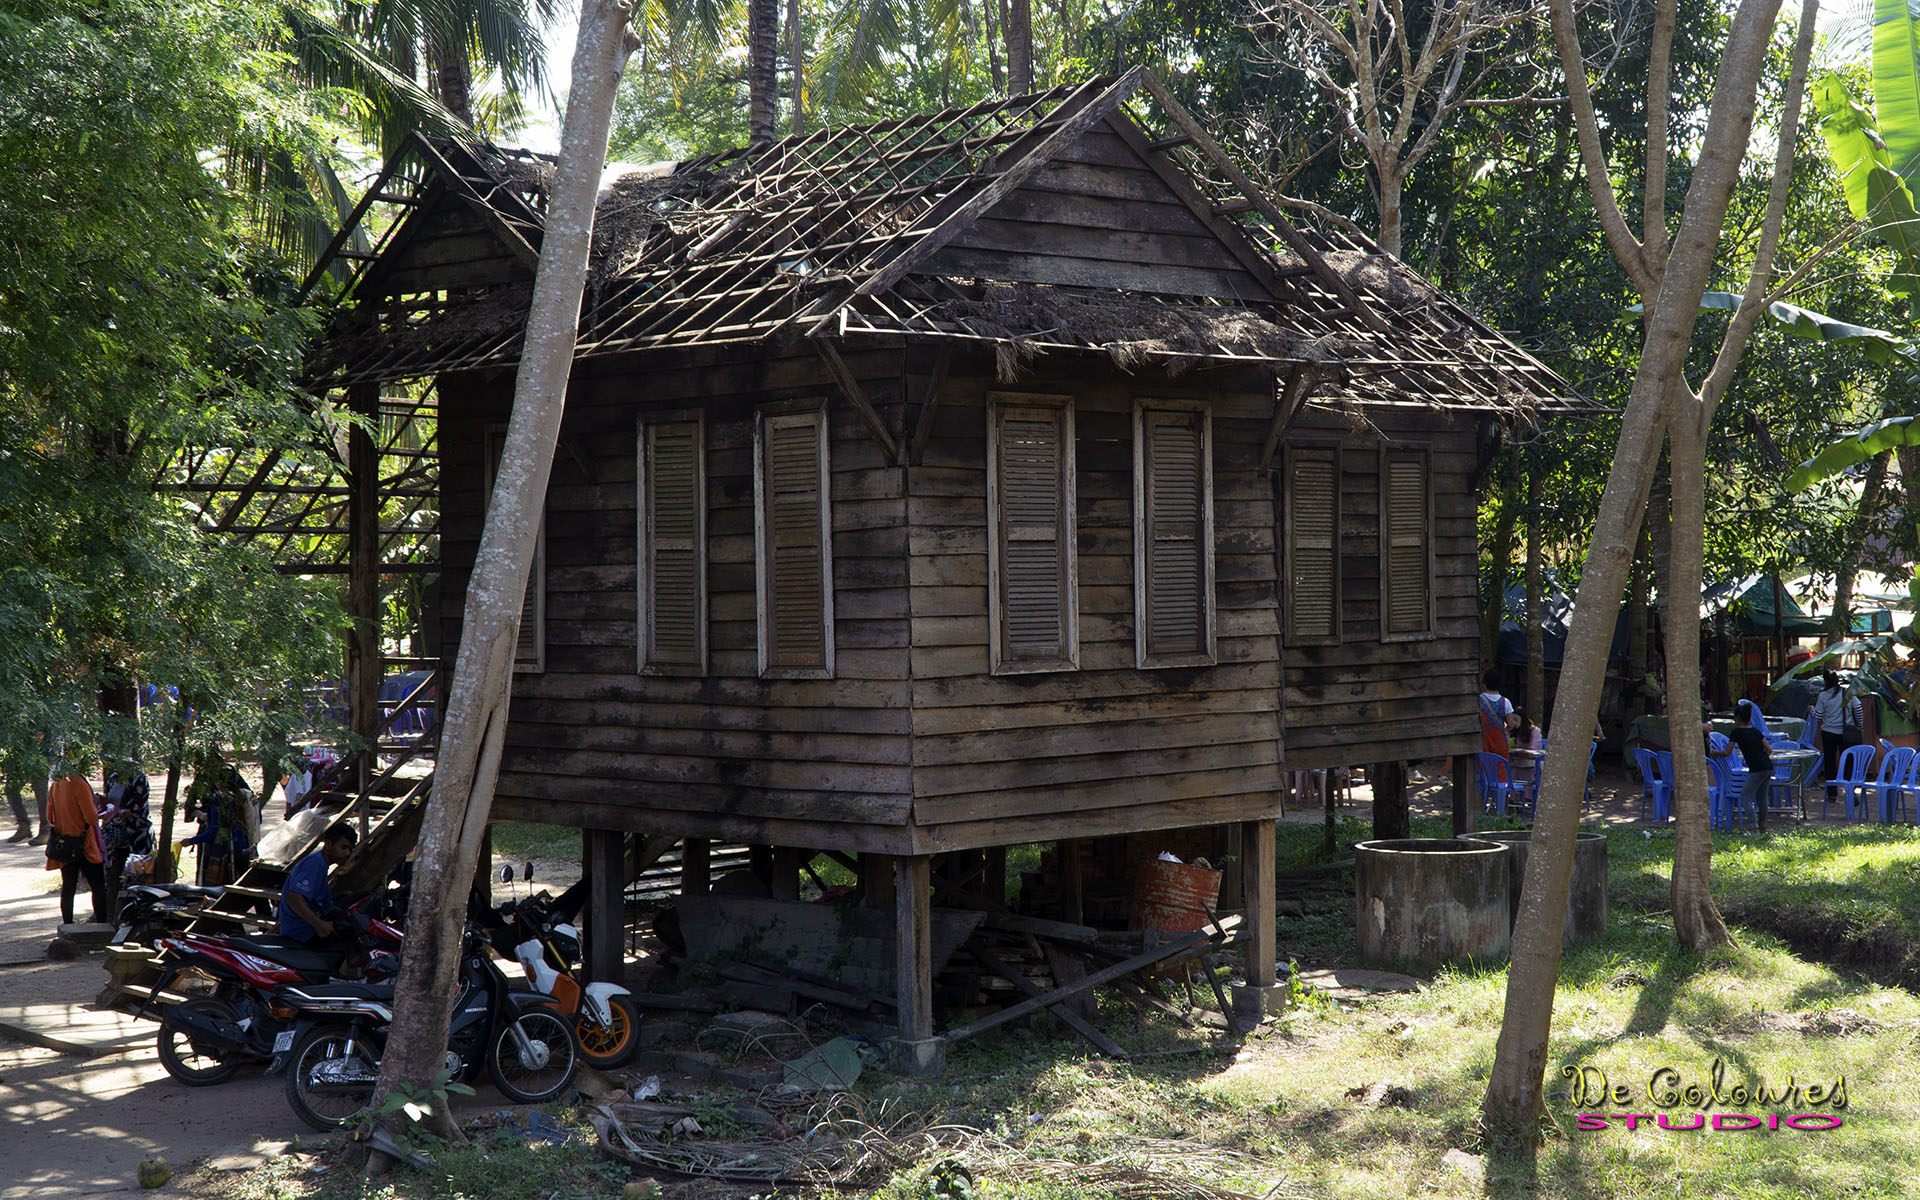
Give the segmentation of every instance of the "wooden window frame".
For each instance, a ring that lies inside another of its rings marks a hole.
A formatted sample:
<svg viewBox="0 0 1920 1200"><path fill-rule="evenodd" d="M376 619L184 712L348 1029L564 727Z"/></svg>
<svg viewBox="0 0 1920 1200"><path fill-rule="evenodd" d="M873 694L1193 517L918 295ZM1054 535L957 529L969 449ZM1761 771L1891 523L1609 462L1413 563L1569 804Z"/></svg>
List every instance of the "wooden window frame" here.
<svg viewBox="0 0 1920 1200"><path fill-rule="evenodd" d="M1135 399L1133 417L1134 463L1134 597L1136 668L1145 669L1218 665L1214 500L1211 407L1206 401L1153 399ZM1203 623L1205 649L1198 652L1151 654L1148 643L1150 537L1148 504L1150 485L1148 455L1148 426L1153 413L1197 414L1200 424L1200 545L1202 562L1201 619Z"/></svg>
<svg viewBox="0 0 1920 1200"><path fill-rule="evenodd" d="M990 672L996 675L1070 671L1080 670L1077 569L1077 479L1073 398L1066 395L996 392L989 393L987 411L987 525L989 590ZM1054 659L1009 659L1004 623L1004 541L1000 517L1000 461L1001 424L1009 414L1021 411L1045 411L1058 417L1061 431L1063 487L1059 540L1063 550L1062 624L1065 655Z"/></svg>
<svg viewBox="0 0 1920 1200"><path fill-rule="evenodd" d="M1336 442L1307 441L1287 444L1282 455L1282 548L1284 569L1281 590L1284 642L1290 646L1330 646L1344 643L1342 564L1344 524L1342 447ZM1300 633L1297 628L1294 601L1299 549L1294 523L1298 508L1294 487L1296 463L1305 458L1328 463L1332 473L1331 512L1331 628L1325 633Z"/></svg>
<svg viewBox="0 0 1920 1200"><path fill-rule="evenodd" d="M757 652L758 675L763 678L833 679L835 667L835 641L832 534L833 528L830 458L830 424L824 397L762 405L756 412L754 424L754 513ZM820 522L823 664L812 666L783 666L772 663L771 553L766 472L767 432L771 426L812 422L819 433L818 486Z"/></svg>
<svg viewBox="0 0 1920 1200"><path fill-rule="evenodd" d="M1431 447L1424 443L1389 443L1380 446L1378 491L1380 502L1379 524L1380 600L1379 626L1381 642L1412 642L1432 640L1437 637L1436 607L1434 486ZM1391 603L1394 584L1391 562L1388 516L1390 507L1389 464L1397 458L1411 458L1420 462L1425 490L1424 532L1425 616L1424 628L1416 631L1391 631Z"/></svg>
<svg viewBox="0 0 1920 1200"><path fill-rule="evenodd" d="M637 650L637 672L644 675L702 677L708 673L709 619L706 478L705 463L706 441L704 411L693 409L642 415L639 419L636 440L637 554L636 558ZM694 445L693 491L696 499L691 540L694 562L696 664L654 659L655 612L653 580L655 507L649 497L649 454L654 433L668 426L692 426Z"/></svg>
<svg viewBox="0 0 1920 1200"><path fill-rule="evenodd" d="M516 645L513 669L515 673L540 674L546 670L546 503L543 496L534 553L529 569L531 583L529 587L533 602L533 644L536 652L531 659L521 658ZM494 422L483 426L483 502L481 510L482 528L491 503L491 495L497 472L497 460L502 455L508 425L504 422ZM523 630L528 619L523 599L522 625Z"/></svg>

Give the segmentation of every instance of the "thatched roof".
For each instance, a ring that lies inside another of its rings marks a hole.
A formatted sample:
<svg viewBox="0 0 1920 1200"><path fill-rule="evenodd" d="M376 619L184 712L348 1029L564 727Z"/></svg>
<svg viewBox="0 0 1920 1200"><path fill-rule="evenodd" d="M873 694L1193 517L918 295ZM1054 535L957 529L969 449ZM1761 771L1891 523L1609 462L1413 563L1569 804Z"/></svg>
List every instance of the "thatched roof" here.
<svg viewBox="0 0 1920 1200"><path fill-rule="evenodd" d="M1204 362L1261 362L1282 373L1308 363L1349 398L1476 407L1514 413L1578 403L1550 371L1370 242L1300 227L1259 193L1151 77L1138 70L1083 85L859 127L820 130L766 146L613 174L601 193L578 352L583 357L802 334L856 339L865 334L971 341L994 346L1005 374L1042 352L1098 351L1127 369L1150 360L1178 369ZM415 141L373 187L389 197L412 187L413 213L348 287L359 325L329 340L314 373L333 382L397 378L514 361L552 163L535 155L452 143ZM1062 285L943 271L939 253L1021 185L1095 128L1121 134L1165 157L1159 171L1261 286L1230 295ZM404 260L407 224L443 219L455 200L480 215L502 244L500 263L485 286L453 288L422 269L380 270Z"/></svg>

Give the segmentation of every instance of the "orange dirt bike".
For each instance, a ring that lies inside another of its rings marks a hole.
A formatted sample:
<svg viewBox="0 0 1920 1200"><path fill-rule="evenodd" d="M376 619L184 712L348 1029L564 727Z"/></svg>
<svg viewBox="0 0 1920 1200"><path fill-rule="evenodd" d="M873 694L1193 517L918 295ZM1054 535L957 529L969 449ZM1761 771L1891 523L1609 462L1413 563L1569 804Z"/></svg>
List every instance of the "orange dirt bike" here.
<svg viewBox="0 0 1920 1200"><path fill-rule="evenodd" d="M639 1013L629 989L612 982L583 982L580 975L581 949L579 930L571 923L584 903L591 877L583 879L554 899L544 891L511 901L495 911L503 925L490 931L490 941L497 952L520 963L532 988L551 996L561 1011L573 1019L583 1061L599 1070L611 1069L626 1063L638 1050ZM512 867L503 867L503 878L511 881Z"/></svg>

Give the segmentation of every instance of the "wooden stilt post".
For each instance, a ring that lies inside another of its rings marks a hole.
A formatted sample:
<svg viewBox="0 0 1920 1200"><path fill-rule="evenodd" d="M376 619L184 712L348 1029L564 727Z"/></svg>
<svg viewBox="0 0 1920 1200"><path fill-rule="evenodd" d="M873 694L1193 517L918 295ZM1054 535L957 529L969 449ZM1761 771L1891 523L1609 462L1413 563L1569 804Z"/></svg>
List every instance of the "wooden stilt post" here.
<svg viewBox="0 0 1920 1200"><path fill-rule="evenodd" d="M711 889L710 843L708 839L688 837L682 841L681 895L706 895Z"/></svg>
<svg viewBox="0 0 1920 1200"><path fill-rule="evenodd" d="M1064 919L1067 923L1077 925L1084 924L1084 884L1081 854L1081 843L1075 839L1067 839L1056 843L1060 864Z"/></svg>
<svg viewBox="0 0 1920 1200"><path fill-rule="evenodd" d="M981 889L991 904L1003 906L1007 904L1007 847L997 846L985 850L985 866Z"/></svg>
<svg viewBox="0 0 1920 1200"><path fill-rule="evenodd" d="M944 1042L934 1035L932 1013L931 892L930 857L923 855L895 857L894 866L896 926L896 983L900 1033L893 1055L895 1069L907 1074L924 1075L937 1074L944 1065Z"/></svg>
<svg viewBox="0 0 1920 1200"><path fill-rule="evenodd" d="M348 650L349 722L352 733L368 744L357 757L355 788L363 797L374 775L373 737L378 727L378 693L381 681L379 578L379 454L369 425L376 429L379 416L379 384L359 384L349 389L349 408L365 422L353 424L348 433L348 539L349 575L347 604L351 625ZM369 801L358 805L359 834L364 842L370 829Z"/></svg>
<svg viewBox="0 0 1920 1200"><path fill-rule="evenodd" d="M770 885L772 897L777 900L797 900L799 896L799 882L801 854L796 848L783 846L772 847Z"/></svg>
<svg viewBox="0 0 1920 1200"><path fill-rule="evenodd" d="M1245 954L1245 986L1236 989L1234 999L1237 1018L1249 1024L1283 1007L1285 991L1276 984L1277 955L1275 821L1270 819L1241 822L1239 839L1242 856L1242 894L1248 939Z"/></svg>
<svg viewBox="0 0 1920 1200"><path fill-rule="evenodd" d="M586 964L590 978L601 981L623 982L626 939L624 834L617 831L589 829L584 832L585 863L591 879L588 891Z"/></svg>
<svg viewBox="0 0 1920 1200"><path fill-rule="evenodd" d="M894 904L895 898L894 856L865 852L861 852L860 857L863 903L869 907L889 907Z"/></svg>
<svg viewBox="0 0 1920 1200"><path fill-rule="evenodd" d="M1410 817L1407 794L1405 763L1396 761L1374 764L1368 768L1368 776L1373 795L1373 836L1377 839L1403 839L1411 836Z"/></svg>
<svg viewBox="0 0 1920 1200"><path fill-rule="evenodd" d="M1452 829L1456 836L1472 832L1476 829L1480 806L1476 773L1476 760L1473 754L1455 754L1452 759Z"/></svg>

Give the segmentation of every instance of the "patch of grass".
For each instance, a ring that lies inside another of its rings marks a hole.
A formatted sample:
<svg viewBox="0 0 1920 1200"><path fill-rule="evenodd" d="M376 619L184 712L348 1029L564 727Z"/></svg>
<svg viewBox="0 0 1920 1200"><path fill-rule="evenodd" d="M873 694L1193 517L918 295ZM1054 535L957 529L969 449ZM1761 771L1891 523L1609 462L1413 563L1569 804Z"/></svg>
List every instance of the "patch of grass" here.
<svg viewBox="0 0 1920 1200"><path fill-rule="evenodd" d="M370 1180L335 1154L320 1162L306 1155L287 1155L243 1176L226 1200L463 1200L485 1196L489 1200L547 1200L551 1197L619 1197L629 1174L626 1168L601 1155L585 1122L564 1116L560 1122L576 1135L564 1143L532 1142L508 1129L480 1131L465 1145L439 1147L430 1152L436 1167L430 1171L398 1166L382 1178Z"/></svg>
<svg viewBox="0 0 1920 1200"><path fill-rule="evenodd" d="M1727 920L1776 934L1801 951L1890 983L1920 988L1920 831L1911 826L1787 827L1763 837L1716 834L1712 868L1714 896ZM1610 895L1617 904L1649 912L1665 912L1669 903L1673 834L1666 830L1614 829L1609 834Z"/></svg>
<svg viewBox="0 0 1920 1200"><path fill-rule="evenodd" d="M517 863L537 859L559 859L578 862L582 855L581 831L577 828L526 822L496 822L491 827L494 855Z"/></svg>

